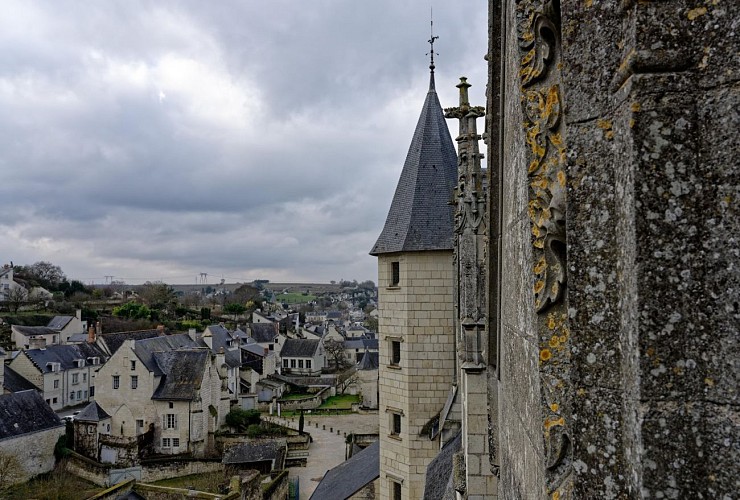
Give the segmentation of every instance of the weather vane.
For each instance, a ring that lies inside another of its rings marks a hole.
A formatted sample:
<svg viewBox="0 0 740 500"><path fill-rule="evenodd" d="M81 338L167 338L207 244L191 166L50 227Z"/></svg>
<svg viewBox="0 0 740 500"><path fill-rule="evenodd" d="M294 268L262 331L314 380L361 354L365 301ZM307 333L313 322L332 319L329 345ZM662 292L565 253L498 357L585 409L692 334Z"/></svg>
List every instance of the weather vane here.
<svg viewBox="0 0 740 500"><path fill-rule="evenodd" d="M430 6L430 29L431 37L428 41L430 44L430 52L426 55L431 55L430 70L434 71L435 67L434 62L434 57L435 53L433 47L435 40L439 38L438 36L434 36L433 31L433 11Z"/></svg>

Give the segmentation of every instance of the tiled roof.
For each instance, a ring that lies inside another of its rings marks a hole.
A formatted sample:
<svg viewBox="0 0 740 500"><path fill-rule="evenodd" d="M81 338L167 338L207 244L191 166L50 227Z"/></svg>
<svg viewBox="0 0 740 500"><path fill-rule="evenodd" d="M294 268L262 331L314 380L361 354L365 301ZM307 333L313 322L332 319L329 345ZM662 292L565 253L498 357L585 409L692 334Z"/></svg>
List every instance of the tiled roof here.
<svg viewBox="0 0 740 500"><path fill-rule="evenodd" d="M59 333L57 330L54 330L45 326L32 326L12 325L13 330L25 336L42 335L55 335Z"/></svg>
<svg viewBox="0 0 740 500"><path fill-rule="evenodd" d="M370 254L377 255L386 253L452 249L453 221L452 194L457 178L457 155L431 78L429 90L424 103L384 227Z"/></svg>
<svg viewBox="0 0 740 500"><path fill-rule="evenodd" d="M0 396L0 440L8 439L21 435L64 426L59 418L36 390L28 390Z"/></svg>
<svg viewBox="0 0 740 500"><path fill-rule="evenodd" d="M51 319L47 325L47 327L56 330L61 330L75 317L71 316L56 316Z"/></svg>
<svg viewBox="0 0 740 500"><path fill-rule="evenodd" d="M379 477L379 441L376 441L349 459L328 471L314 491L310 499L323 500L345 500Z"/></svg>
<svg viewBox="0 0 740 500"><path fill-rule="evenodd" d="M287 339L284 344L280 352L280 356L284 358L287 357L313 357L320 343L320 340L306 339Z"/></svg>
<svg viewBox="0 0 740 500"><path fill-rule="evenodd" d="M106 355L96 344L82 343L80 344L50 345L43 349L30 349L23 351L25 354L42 373L47 373L51 372L51 367L48 363L59 363L61 370L65 370L77 368L76 361L81 359L86 361L85 366L89 365L88 358L99 357L102 365L107 359Z"/></svg>
<svg viewBox="0 0 740 500"><path fill-rule="evenodd" d="M148 338L136 341L134 347L134 351L139 358L149 371L153 372L157 376L161 376L163 373L154 358L154 353L173 351L182 348L195 348L199 345L186 334L176 334L174 335L165 335L160 337Z"/></svg>
<svg viewBox="0 0 740 500"><path fill-rule="evenodd" d="M4 369L3 388L10 392L18 392L28 390L39 390L36 386L30 382L7 365L4 365Z"/></svg>
<svg viewBox="0 0 740 500"><path fill-rule="evenodd" d="M461 448L462 433L460 432L456 437L446 443L436 456L429 464L426 471L426 479L423 500L454 500L456 497L452 483L453 465L453 457Z"/></svg>
<svg viewBox="0 0 740 500"><path fill-rule="evenodd" d="M106 333L98 335L98 340L105 345L104 346L111 355L115 353L121 346L125 340L140 340L162 336L165 334L159 330L153 329L155 330L146 330L126 332Z"/></svg>
<svg viewBox="0 0 740 500"><path fill-rule="evenodd" d="M111 417L99 406L97 402L93 401L86 406L75 418L75 420L87 422L97 422L106 419Z"/></svg>
<svg viewBox="0 0 740 500"><path fill-rule="evenodd" d="M277 469L281 469L287 452L287 441L284 439L270 439L261 441L252 441L245 443L241 443L230 447L224 452L223 461L224 464L241 464L266 461L273 461Z"/></svg>
<svg viewBox="0 0 740 500"><path fill-rule="evenodd" d="M159 366L160 372L164 374L158 388L154 392L152 399L159 400L192 400L198 398L206 363L210 354L205 348L195 350L183 350L159 352L154 353L153 358Z"/></svg>
<svg viewBox="0 0 740 500"><path fill-rule="evenodd" d="M275 323L251 323L249 326L251 336L256 342L265 343L273 342L278 333Z"/></svg>
<svg viewBox="0 0 740 500"><path fill-rule="evenodd" d="M224 350L226 364L233 368L241 366L241 356L238 348L240 341L234 332L230 331L224 327L219 325L211 325L206 328L206 333L210 331L211 337L211 349L213 353L218 353L222 347ZM207 346L202 337L200 340L201 345Z"/></svg>
<svg viewBox="0 0 740 500"><path fill-rule="evenodd" d="M373 352L365 351L361 360L357 366L357 371L377 370L379 366L379 353Z"/></svg>

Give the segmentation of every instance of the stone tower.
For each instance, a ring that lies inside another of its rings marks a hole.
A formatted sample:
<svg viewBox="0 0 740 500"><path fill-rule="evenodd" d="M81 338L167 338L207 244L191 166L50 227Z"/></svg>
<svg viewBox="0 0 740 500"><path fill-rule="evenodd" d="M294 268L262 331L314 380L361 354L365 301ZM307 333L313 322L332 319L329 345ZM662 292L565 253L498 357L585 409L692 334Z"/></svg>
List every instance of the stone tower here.
<svg viewBox="0 0 740 500"><path fill-rule="evenodd" d="M380 368L379 372L380 454L380 499L414 499L422 497L426 467L439 451L439 412L444 407L455 372L455 337L453 329L453 208L450 204L457 177L456 154L434 86L434 65L432 60L429 88L383 230L371 252L378 260Z"/></svg>

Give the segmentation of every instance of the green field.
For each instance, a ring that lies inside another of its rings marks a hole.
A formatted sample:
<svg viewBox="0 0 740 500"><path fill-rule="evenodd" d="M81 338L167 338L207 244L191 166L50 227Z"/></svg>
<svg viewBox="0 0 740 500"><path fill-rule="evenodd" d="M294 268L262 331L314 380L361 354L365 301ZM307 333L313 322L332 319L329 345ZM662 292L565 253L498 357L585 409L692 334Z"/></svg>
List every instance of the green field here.
<svg viewBox="0 0 740 500"><path fill-rule="evenodd" d="M352 404L360 402L360 395L338 395L327 398L325 402L318 409L340 409L351 410Z"/></svg>
<svg viewBox="0 0 740 500"><path fill-rule="evenodd" d="M311 294L305 295L301 293L290 292L288 293L276 293L275 298L276 302L292 304L298 304L310 302L315 300L316 296Z"/></svg>

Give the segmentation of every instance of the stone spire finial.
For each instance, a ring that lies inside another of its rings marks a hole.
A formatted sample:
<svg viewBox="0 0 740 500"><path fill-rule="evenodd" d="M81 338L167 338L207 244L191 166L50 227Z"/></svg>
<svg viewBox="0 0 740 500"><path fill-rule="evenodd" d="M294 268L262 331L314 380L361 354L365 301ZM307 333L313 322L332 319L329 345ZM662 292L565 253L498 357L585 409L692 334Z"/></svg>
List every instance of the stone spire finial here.
<svg viewBox="0 0 740 500"><path fill-rule="evenodd" d="M426 55L430 55L430 90L434 88L434 71L435 67L434 60L434 56L435 54L433 46L435 41L440 37L434 36L433 31L433 17L430 13L430 38L428 42L430 45L430 52Z"/></svg>

